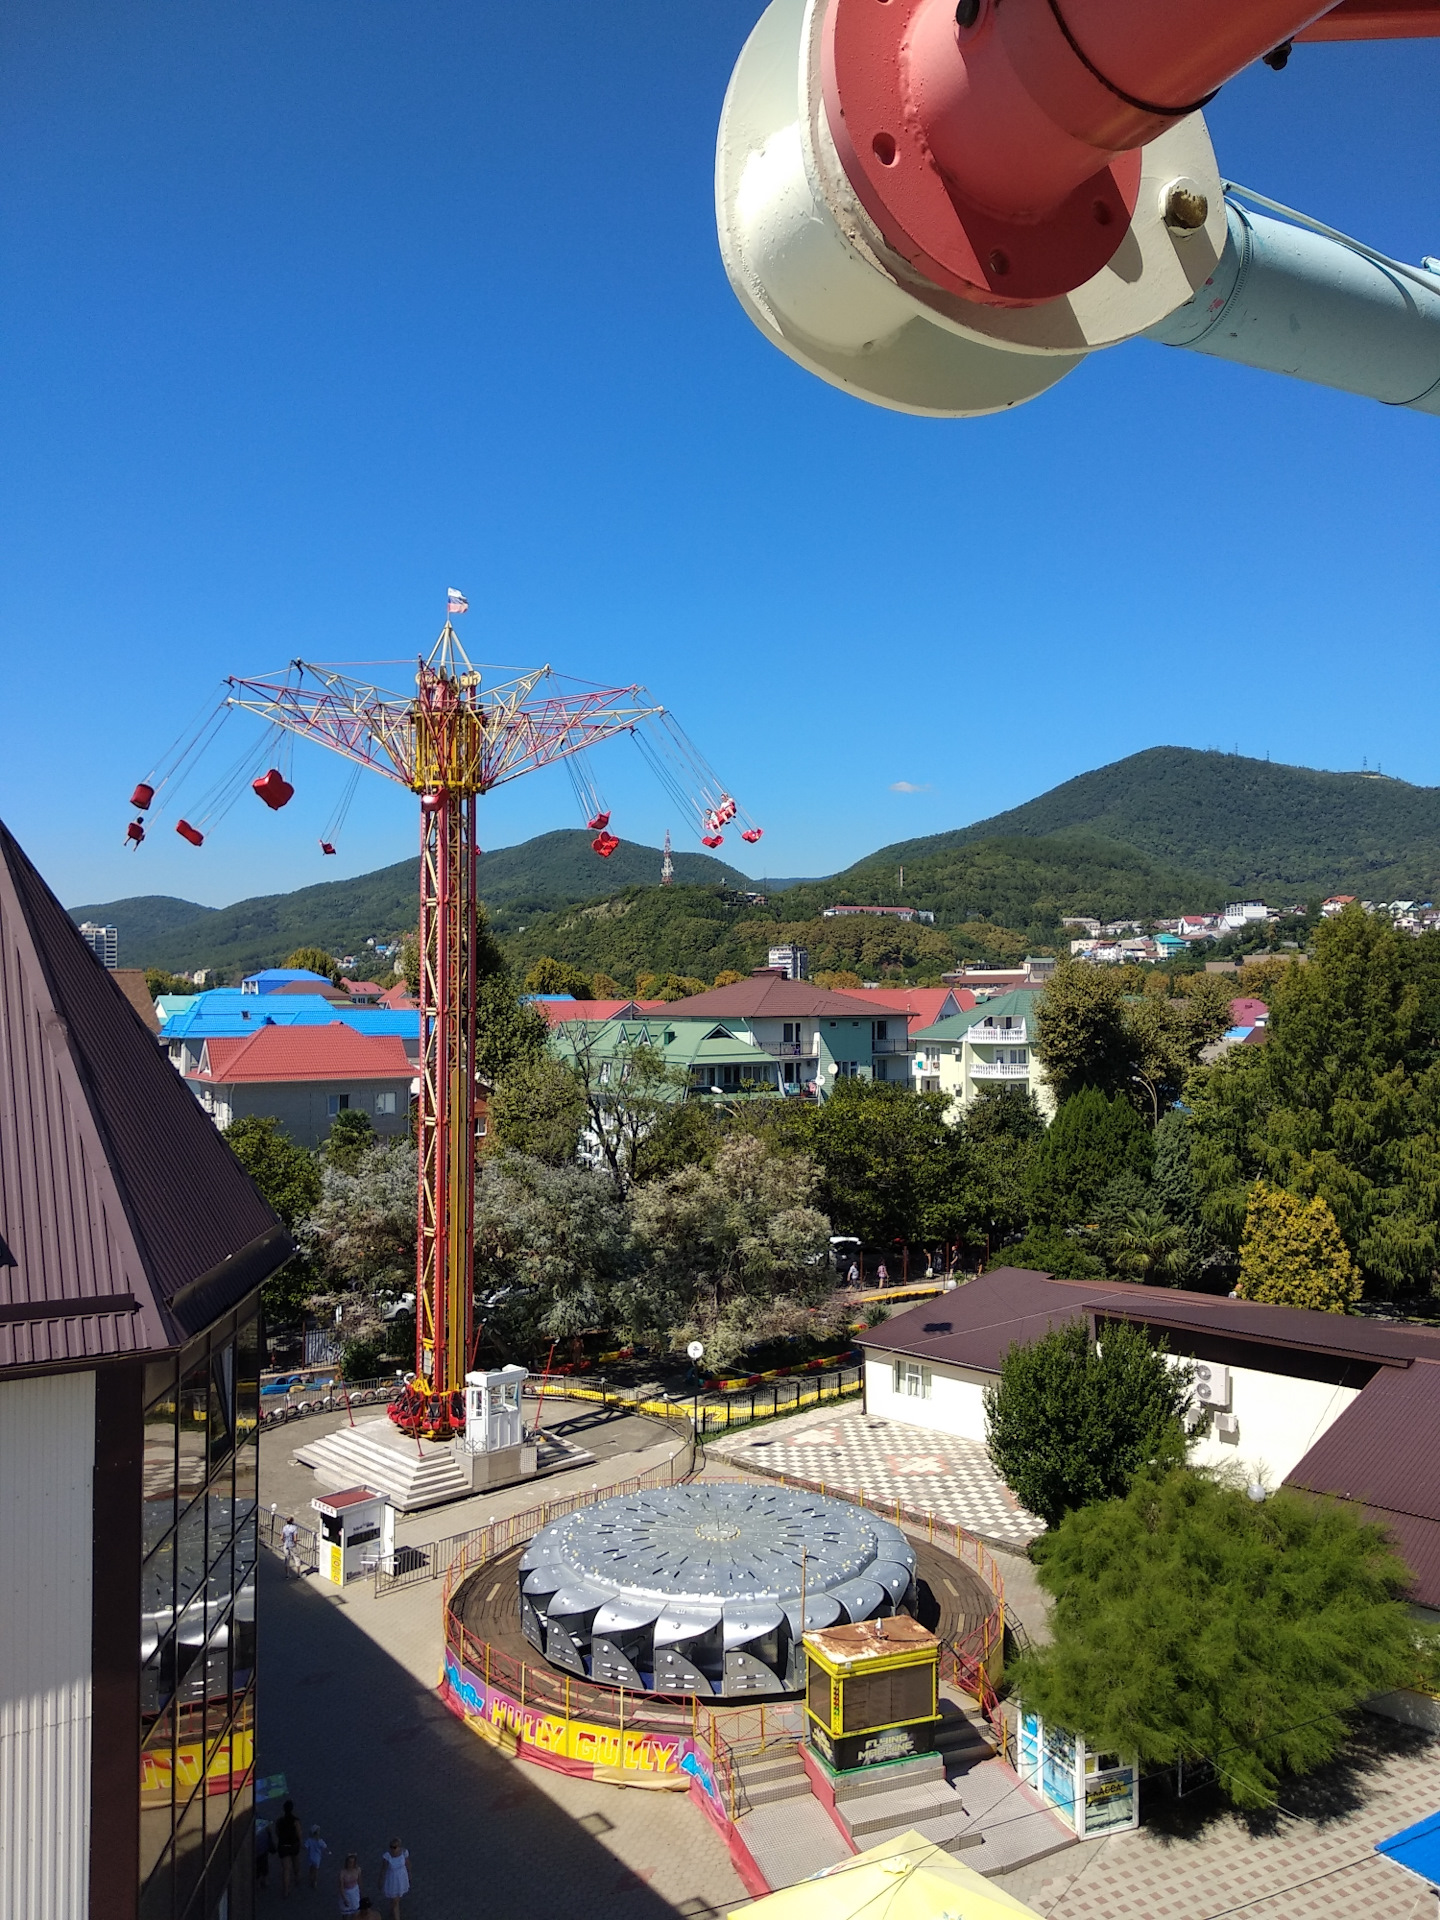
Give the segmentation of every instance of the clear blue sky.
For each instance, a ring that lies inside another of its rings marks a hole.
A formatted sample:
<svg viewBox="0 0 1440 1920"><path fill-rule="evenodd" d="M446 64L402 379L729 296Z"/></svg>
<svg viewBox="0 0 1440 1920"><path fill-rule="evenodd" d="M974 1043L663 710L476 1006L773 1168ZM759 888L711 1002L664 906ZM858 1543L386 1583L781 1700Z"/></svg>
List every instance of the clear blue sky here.
<svg viewBox="0 0 1440 1920"><path fill-rule="evenodd" d="M1438 421L1142 344L1095 357L1048 396L1001 419L949 424L883 414L816 383L761 341L728 292L713 237L712 150L720 98L757 0L508 7L407 0L11 0L3 22L0 676L0 811L69 903L162 891L213 903L380 866L412 849L413 803L374 780L339 860L321 861L314 838L344 775L321 754L297 755L297 801L276 817L246 798L200 854L165 829L136 856L120 850L129 789L225 672L255 672L289 659L404 659L434 638L449 583L472 597L464 634L474 656L652 685L768 830L756 858L731 837L724 851L756 873L824 873L890 840L969 822L1145 745L1214 744L1324 767L1374 765L1426 784L1440 783L1436 653ZM1224 170L1405 258L1440 251L1440 43L1300 49L1282 76L1258 68L1225 91L1208 114ZM564 775L547 773L487 802L483 839L498 846L576 819ZM654 841L677 820L620 743L597 762L622 835Z"/></svg>

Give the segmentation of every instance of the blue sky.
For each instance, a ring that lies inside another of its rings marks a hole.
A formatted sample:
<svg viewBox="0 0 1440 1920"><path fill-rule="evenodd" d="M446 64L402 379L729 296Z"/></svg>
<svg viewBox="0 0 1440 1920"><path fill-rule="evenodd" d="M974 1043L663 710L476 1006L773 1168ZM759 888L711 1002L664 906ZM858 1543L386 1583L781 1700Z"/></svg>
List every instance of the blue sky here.
<svg viewBox="0 0 1440 1920"><path fill-rule="evenodd" d="M952 424L884 414L815 382L762 342L729 294L714 242L711 180L717 109L757 0L510 8L429 0L10 0L3 30L0 540L0 812L69 903L164 891L212 903L357 872L406 856L414 842L413 802L376 780L364 785L340 859L322 861L314 840L345 775L321 753L296 754L297 800L280 816L245 798L200 853L163 830L138 855L121 851L128 791L227 672L257 672L290 658L405 660L432 641L452 582L471 595L463 636L475 656L654 687L768 832L754 856L731 837L724 852L757 875L829 872L885 842L982 818L1079 772L1157 742L1220 746L1323 767L1371 765L1436 784L1436 482L1440 422L1140 343L1094 358L1047 396L1000 419ZM1440 43L1299 49L1286 72L1242 75L1207 114L1225 172L1408 259L1440 250ZM621 835L691 844L628 746L596 756ZM576 820L569 785L556 771L489 799L482 838L497 846Z"/></svg>

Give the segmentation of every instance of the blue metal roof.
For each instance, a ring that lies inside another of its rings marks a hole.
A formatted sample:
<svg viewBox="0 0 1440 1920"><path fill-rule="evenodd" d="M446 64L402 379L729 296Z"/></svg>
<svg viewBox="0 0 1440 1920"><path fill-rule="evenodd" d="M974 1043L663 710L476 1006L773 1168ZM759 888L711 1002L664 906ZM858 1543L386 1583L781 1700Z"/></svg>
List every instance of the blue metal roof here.
<svg viewBox="0 0 1440 1920"><path fill-rule="evenodd" d="M301 981L312 980L329 985L329 977L307 969L295 969L273 968L259 971L244 978L245 984L253 983L252 992L264 993L275 988Z"/></svg>
<svg viewBox="0 0 1440 1920"><path fill-rule="evenodd" d="M164 1041L186 1040L194 1044L209 1038L243 1037L267 1024L282 1026L324 1026L338 1021L367 1034L419 1038L419 1015L417 1010L352 1007L307 994L260 998L233 990L218 990L199 997L191 1006L168 1017L162 1029Z"/></svg>
<svg viewBox="0 0 1440 1920"><path fill-rule="evenodd" d="M1375 1850L1440 1890L1440 1810L1424 1819L1376 1843Z"/></svg>

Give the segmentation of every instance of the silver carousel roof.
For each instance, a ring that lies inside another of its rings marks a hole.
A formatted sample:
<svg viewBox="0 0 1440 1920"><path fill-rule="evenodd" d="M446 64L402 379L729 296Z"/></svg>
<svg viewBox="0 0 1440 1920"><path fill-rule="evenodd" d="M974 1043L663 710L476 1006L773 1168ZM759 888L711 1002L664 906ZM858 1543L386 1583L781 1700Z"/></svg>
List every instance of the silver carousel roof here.
<svg viewBox="0 0 1440 1920"><path fill-rule="evenodd" d="M554 1663L597 1680L649 1690L730 1694L783 1692L798 1684L799 1640L805 1630L892 1614L910 1603L916 1555L900 1529L858 1508L795 1488L700 1484L617 1496L551 1524L534 1537L520 1563L522 1625L530 1641Z"/></svg>

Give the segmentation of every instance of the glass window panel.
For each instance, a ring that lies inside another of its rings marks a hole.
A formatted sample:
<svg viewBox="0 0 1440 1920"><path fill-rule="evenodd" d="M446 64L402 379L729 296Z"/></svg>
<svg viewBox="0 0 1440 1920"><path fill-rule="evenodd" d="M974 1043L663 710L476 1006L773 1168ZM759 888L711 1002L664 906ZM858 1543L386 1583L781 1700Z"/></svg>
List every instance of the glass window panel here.
<svg viewBox="0 0 1440 1920"><path fill-rule="evenodd" d="M182 1911L200 1880L204 1859L204 1812L205 1794L202 1786L195 1791L177 1824L175 1844L175 1899L177 1912Z"/></svg>
<svg viewBox="0 0 1440 1920"><path fill-rule="evenodd" d="M158 1865L144 1890L140 1904L140 1920L170 1920L173 1912L173 1856L168 1853Z"/></svg>
<svg viewBox="0 0 1440 1920"><path fill-rule="evenodd" d="M176 1696L180 1703L188 1708L204 1702L204 1676L203 1657L206 1641L205 1620L206 1610L203 1592L196 1596L182 1614L173 1642L174 1680Z"/></svg>
<svg viewBox="0 0 1440 1920"><path fill-rule="evenodd" d="M164 1637L142 1667L140 1692L142 1725L147 1724L155 1719L174 1695L176 1682L176 1637L174 1630Z"/></svg>
<svg viewBox="0 0 1440 1920"><path fill-rule="evenodd" d="M189 1370L182 1381L180 1391L177 1487L182 1506L201 1491L207 1479L207 1452L206 1437L209 1412L209 1370L207 1361L203 1359Z"/></svg>
<svg viewBox="0 0 1440 1920"><path fill-rule="evenodd" d="M256 1510L258 1495L258 1445L253 1436L248 1443L240 1446L235 1454L234 1474L235 1521L238 1529Z"/></svg>
<svg viewBox="0 0 1440 1920"><path fill-rule="evenodd" d="M260 1335L258 1314L253 1316L236 1330L236 1420L237 1440L258 1433L259 1417L259 1382L261 1367Z"/></svg>
<svg viewBox="0 0 1440 1920"><path fill-rule="evenodd" d="M155 1401L163 1397L174 1402L177 1374L177 1360L173 1354L163 1358L149 1361L146 1366L144 1397L144 1405L148 1410Z"/></svg>
<svg viewBox="0 0 1440 1920"><path fill-rule="evenodd" d="M173 1386L146 1408L143 1431L142 1532L143 1550L148 1551L174 1524L177 1474L177 1423L178 1401Z"/></svg>
<svg viewBox="0 0 1440 1920"><path fill-rule="evenodd" d="M206 1504L208 1515L208 1557L212 1566L228 1553L235 1526L234 1504L231 1492L231 1476L228 1470L231 1463L227 1462L227 1468L223 1480L213 1482L207 1493ZM225 1577L228 1585L228 1571Z"/></svg>
<svg viewBox="0 0 1440 1920"><path fill-rule="evenodd" d="M174 1716L168 1709L149 1728L144 1737L141 1756L140 1829L140 1877L142 1886L156 1868L172 1838L174 1785Z"/></svg>
<svg viewBox="0 0 1440 1920"><path fill-rule="evenodd" d="M236 1403L236 1351L234 1342L230 1341L214 1350L211 1357L207 1421L208 1425L209 1459L212 1470L233 1448L235 1441Z"/></svg>
<svg viewBox="0 0 1440 1920"><path fill-rule="evenodd" d="M257 1560L257 1545L258 1513L252 1512L240 1521L235 1534L235 1579L237 1587L243 1588Z"/></svg>
<svg viewBox="0 0 1440 1920"><path fill-rule="evenodd" d="M234 1685L237 1693L254 1680L256 1634L255 1627L255 1578L253 1564L239 1587L232 1618L234 1641L233 1656Z"/></svg>
<svg viewBox="0 0 1440 1920"><path fill-rule="evenodd" d="M174 1585L175 1573L176 1536L172 1532L148 1557L142 1569L141 1661L147 1661L173 1626L176 1609Z"/></svg>
<svg viewBox="0 0 1440 1920"><path fill-rule="evenodd" d="M205 1688L206 1692L205 1739L208 1766L213 1758L216 1746L229 1725L233 1707L231 1668L232 1640L232 1615L230 1609L216 1607L212 1615L205 1653Z"/></svg>
<svg viewBox="0 0 1440 1920"><path fill-rule="evenodd" d="M176 1536L177 1606L182 1608L203 1585L206 1568L206 1502L202 1500L194 1503L182 1517Z"/></svg>

